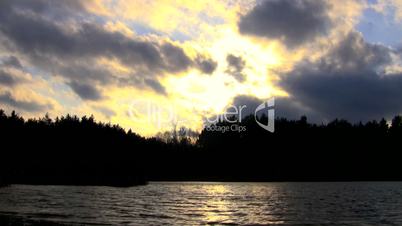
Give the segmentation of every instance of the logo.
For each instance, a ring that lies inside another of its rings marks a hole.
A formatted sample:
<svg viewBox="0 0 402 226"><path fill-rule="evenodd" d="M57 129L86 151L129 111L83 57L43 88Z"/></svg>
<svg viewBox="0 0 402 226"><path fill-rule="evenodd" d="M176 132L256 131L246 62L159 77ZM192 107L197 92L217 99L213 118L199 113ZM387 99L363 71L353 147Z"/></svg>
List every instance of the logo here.
<svg viewBox="0 0 402 226"><path fill-rule="evenodd" d="M267 101L263 103L257 107L254 114L255 118L255 120L259 126L268 131L273 133L275 130L275 112L274 108L275 102L274 98L272 98ZM263 111L263 110L267 112L268 120L268 121L266 125L258 121L258 117L257 116L259 112Z"/></svg>
<svg viewBox="0 0 402 226"><path fill-rule="evenodd" d="M179 121L178 115L173 105L162 105L156 101L144 100L134 100L129 107L128 114L134 122L142 123L146 123L158 129L161 129L170 127L174 124L177 124Z"/></svg>
<svg viewBox="0 0 402 226"><path fill-rule="evenodd" d="M255 121L259 126L268 131L273 133L275 129L275 112L274 108L275 102L274 98L272 97L255 108L245 105L234 106L234 105L227 107L223 113L204 118L204 128L208 131L220 132L224 133L229 131L242 132L246 132L246 125L241 122L248 115L252 116L254 109L254 117ZM180 118L178 113L173 105L164 106L156 102L145 100L136 100L132 102L128 111L128 115L136 122L143 124L151 125L160 130L164 128L169 128L173 125L182 124L184 125L189 123L188 119ZM259 118L258 115L267 115L267 120ZM224 122L227 124L220 124L220 122Z"/></svg>

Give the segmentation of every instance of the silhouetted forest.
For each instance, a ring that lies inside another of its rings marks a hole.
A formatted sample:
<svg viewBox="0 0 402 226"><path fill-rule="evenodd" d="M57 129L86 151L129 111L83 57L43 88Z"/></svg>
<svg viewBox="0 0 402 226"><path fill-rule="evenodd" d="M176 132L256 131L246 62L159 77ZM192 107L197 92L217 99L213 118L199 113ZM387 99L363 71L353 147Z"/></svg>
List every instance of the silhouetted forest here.
<svg viewBox="0 0 402 226"><path fill-rule="evenodd" d="M0 109L0 138L1 142L0 183L51 184L100 185L125 186L143 184L151 180L267 181L337 181L360 180L402 180L402 165L399 160L400 144L402 136L402 116L395 116L390 125L384 120L352 124L346 120L336 119L327 124L310 124L304 115L298 120L276 119L275 133L267 132L256 124L253 116L245 117L238 126L245 126L246 132L213 132L205 129L195 138L193 133L184 133L182 129L150 138L144 138L130 130L126 131L119 126L95 121L94 117L80 117L69 115L54 119L47 117L25 120L13 111L9 116ZM216 126L232 126L230 122L219 122ZM258 121L267 121L267 117L263 115Z"/></svg>

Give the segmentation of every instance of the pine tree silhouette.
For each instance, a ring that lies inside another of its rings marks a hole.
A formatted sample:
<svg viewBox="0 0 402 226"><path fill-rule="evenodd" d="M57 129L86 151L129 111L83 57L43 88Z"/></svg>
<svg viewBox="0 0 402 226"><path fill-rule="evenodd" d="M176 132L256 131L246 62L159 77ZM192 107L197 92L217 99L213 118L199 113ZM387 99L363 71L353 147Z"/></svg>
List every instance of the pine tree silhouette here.
<svg viewBox="0 0 402 226"><path fill-rule="evenodd" d="M253 116L247 116L237 125L246 127L246 131L213 131L205 129L199 133L183 128L163 133L151 138L142 137L131 130L125 131L122 127L108 123L97 122L93 115L80 117L69 114L53 119L47 114L42 118L25 120L14 111L8 116L4 110L0 110L0 186L9 183L95 185L128 186L146 183L147 180L208 180L231 181L322 181L345 180L402 180L402 166L398 163L399 155L398 146L402 137L402 116L394 116L390 127L384 118L379 121L360 122L354 124L342 119L336 119L326 124L311 124L305 115L298 120L290 120L283 118L276 118L276 133L269 133L257 125ZM231 122L221 121L214 126L233 126ZM267 115L262 115L257 119L261 122L267 122Z"/></svg>

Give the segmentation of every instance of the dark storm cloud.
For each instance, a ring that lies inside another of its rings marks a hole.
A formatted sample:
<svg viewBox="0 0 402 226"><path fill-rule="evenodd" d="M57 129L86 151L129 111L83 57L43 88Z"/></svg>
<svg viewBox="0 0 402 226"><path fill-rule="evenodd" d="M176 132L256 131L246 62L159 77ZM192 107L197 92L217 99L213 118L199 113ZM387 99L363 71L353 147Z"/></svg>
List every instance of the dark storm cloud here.
<svg viewBox="0 0 402 226"><path fill-rule="evenodd" d="M227 61L230 68L231 66L235 71L240 72L244 69L245 65L245 61L239 56L238 57L231 54L230 53L227 57Z"/></svg>
<svg viewBox="0 0 402 226"><path fill-rule="evenodd" d="M180 47L175 46L169 43L165 43L167 44L162 45L161 50L166 59L166 64L170 71L175 72L183 71L187 69L191 64L192 62L191 60Z"/></svg>
<svg viewBox="0 0 402 226"><path fill-rule="evenodd" d="M366 43L361 34L357 32L350 32L345 39L340 42L339 45L332 49L329 54L326 55L315 68L319 70L325 70L332 73L341 73L350 72L354 74L359 71L362 72L372 72L376 71L386 64L390 63L391 59L391 54L392 50L382 45L376 44L372 44Z"/></svg>
<svg viewBox="0 0 402 226"><path fill-rule="evenodd" d="M242 108L242 117L245 117L250 115L254 115L255 111L255 110L259 105L263 103L263 100L256 97L245 95L241 95L237 96L233 99L232 106L236 107L238 109ZM243 105L244 107L244 108L242 107Z"/></svg>
<svg viewBox="0 0 402 226"><path fill-rule="evenodd" d="M366 43L358 32L352 32L340 44L336 46L325 56L317 62L303 62L296 66L294 70L284 76L279 84L298 102L325 118L330 119L337 117L345 118L353 121L362 120L378 119L382 117L391 117L402 112L402 74L388 75L381 73L382 68L391 62L391 56L392 50L380 45Z"/></svg>
<svg viewBox="0 0 402 226"><path fill-rule="evenodd" d="M52 63L52 68L56 68L58 73L62 74L66 78L71 80L78 81L89 84L90 83L104 85L106 85L113 82L112 72L104 68L95 66L97 64L88 59L88 62L72 62L67 65L60 64L60 65L56 62Z"/></svg>
<svg viewBox="0 0 402 226"><path fill-rule="evenodd" d="M20 62L17 57L13 56L9 56L2 60L2 63L0 63L1 66L12 67L17 69L21 69L23 68L21 63Z"/></svg>
<svg viewBox="0 0 402 226"><path fill-rule="evenodd" d="M15 10L22 12L30 12L45 15L53 20L62 20L68 18L72 18L72 17L81 15L86 12L85 4L84 1L78 0L56 0L58 1L50 0L29 0L31 1L23 0L2 0L0 3L0 11L4 11L3 12Z"/></svg>
<svg viewBox="0 0 402 226"><path fill-rule="evenodd" d="M102 94L97 90L94 86L86 84L81 84L77 82L74 81L69 83L70 86L76 94L80 96L82 100L92 100L94 101L99 100L103 98Z"/></svg>
<svg viewBox="0 0 402 226"><path fill-rule="evenodd" d="M49 13L47 12L54 10L64 11L72 10L70 11L84 10L84 7L81 0L60 0L56 1L50 0L34 0L30 1L22 0L2 0L0 4L0 6L8 10L15 8L17 8L23 10L29 10L33 11L37 13Z"/></svg>
<svg viewBox="0 0 402 226"><path fill-rule="evenodd" d="M245 80L245 76L243 73L243 69L245 68L246 64L245 60L240 56L236 56L231 54L229 54L226 59L228 64L228 68L226 71L227 73L231 75L240 82L242 82Z"/></svg>
<svg viewBox="0 0 402 226"><path fill-rule="evenodd" d="M326 122L328 121L319 114L313 110L303 105L293 98L291 97L277 97L279 98L275 98L275 113L276 117L282 118L286 118L291 120L295 120L299 119L303 116L307 116L308 121L316 123L321 123Z"/></svg>
<svg viewBox="0 0 402 226"><path fill-rule="evenodd" d="M19 83L19 80L15 78L10 74L5 71L4 71L0 69L0 85L2 85L10 87L14 86Z"/></svg>
<svg viewBox="0 0 402 226"><path fill-rule="evenodd" d="M127 66L141 70L145 70L153 72L175 72L185 70L192 64L191 60L184 52L181 48L170 43L160 44L148 40L144 40L129 38L118 32L110 32L106 30L101 26L91 23L85 23L78 26L76 31L69 31L56 24L40 15L33 14L21 13L12 10L3 13L2 20L0 22L0 30L20 51L33 57L40 56L52 56L64 60L74 60L78 58L84 58L102 56L118 59Z"/></svg>
<svg viewBox="0 0 402 226"><path fill-rule="evenodd" d="M26 82L26 80L20 77L16 76L11 72L14 71L9 69L12 69L23 70L23 67L17 57L13 56L8 56L1 59L0 60L0 85L8 87L12 87L18 85L18 84Z"/></svg>
<svg viewBox="0 0 402 226"><path fill-rule="evenodd" d="M323 119L319 117L316 113L305 107L293 99L288 97L275 97L275 107L274 105L275 112L275 118L285 118L294 120L296 119L300 119L301 116L307 116L310 121L317 122L321 122ZM257 107L269 99L261 99L253 96L243 95L238 95L233 100L232 105L238 107L242 106L246 106L242 111L242 116L245 117L249 115L254 115ZM262 110L259 114L263 114ZM267 114L267 112L264 113Z"/></svg>
<svg viewBox="0 0 402 226"><path fill-rule="evenodd" d="M98 66L95 61L100 57L116 60L135 71L125 83L139 87L144 86L136 83L139 81L159 92L164 93L164 87L157 82L157 78L167 73L175 73L187 70L191 67L196 67L203 71L213 71L215 66L211 63L211 69L205 62L204 67L199 67L198 63L189 58L181 47L167 42L158 42L142 37L130 38L118 32L111 32L95 22L81 22L75 12L85 13L85 8L80 1L69 1L65 0L59 1L42 0L36 1L24 1L20 0L12 1L1 1L0 14L0 34L5 38L6 42L3 47L25 56L26 60L39 69L50 74L63 76L76 93L84 99L98 100L99 95L94 93L95 86L115 84L123 85L122 79L109 70ZM71 16L68 20L60 22L53 19L52 14L59 11L62 15ZM75 20L74 29L67 25L71 20ZM84 83L85 88L80 87Z"/></svg>
<svg viewBox="0 0 402 226"><path fill-rule="evenodd" d="M0 103L2 103L11 106L11 107L20 109L25 111L32 112L40 112L50 110L54 107L50 104L44 104L38 103L34 101L27 101L17 100L12 96L10 92L6 92L1 94L0 95Z"/></svg>
<svg viewBox="0 0 402 226"><path fill-rule="evenodd" d="M351 120L363 120L378 119L382 117L389 117L402 113L402 75L394 76L379 77L375 74L364 74L329 76L323 76L319 74L310 74L304 78L300 77L289 78L283 82L284 86L294 97L305 105L312 108L327 119L339 117Z"/></svg>
<svg viewBox="0 0 402 226"><path fill-rule="evenodd" d="M275 39L283 41L288 47L294 47L304 43L309 40L326 33L331 21L327 13L328 9L330 7L326 1L314 0L266 0L259 3L248 13L240 18L238 25L240 33L264 37L270 39Z"/></svg>
<svg viewBox="0 0 402 226"><path fill-rule="evenodd" d="M66 61L76 60L78 58L84 58L97 57L101 56L118 59L128 66L137 69L151 71L169 71L169 69L176 71L185 68L189 63L181 56L179 47L170 46L161 51L159 46L155 43L127 38L123 34L108 32L101 27L95 24L84 24L76 31L66 31L52 22L39 17L31 17L23 15L13 17L8 21L1 22L0 31L7 36L18 49L25 54L29 54L32 58L36 57L51 56ZM181 57L181 58L175 62L173 57ZM167 56L163 53L172 54ZM179 65L172 65L175 63Z"/></svg>
<svg viewBox="0 0 402 226"><path fill-rule="evenodd" d="M156 92L160 94L165 95L167 94L164 86L163 86L159 83L160 82L154 79L145 79L144 81L145 85L146 85L152 89Z"/></svg>
<svg viewBox="0 0 402 226"><path fill-rule="evenodd" d="M203 73L208 74L212 74L215 70L217 68L218 64L217 62L209 58L198 56L195 62L197 66Z"/></svg>

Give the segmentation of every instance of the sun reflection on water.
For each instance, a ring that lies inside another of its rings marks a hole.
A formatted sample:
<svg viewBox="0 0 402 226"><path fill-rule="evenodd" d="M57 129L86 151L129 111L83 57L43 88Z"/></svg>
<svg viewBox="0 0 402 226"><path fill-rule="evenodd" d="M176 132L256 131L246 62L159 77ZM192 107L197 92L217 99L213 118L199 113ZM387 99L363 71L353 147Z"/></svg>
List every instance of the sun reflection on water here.
<svg viewBox="0 0 402 226"><path fill-rule="evenodd" d="M233 204L230 200L226 198L231 192L229 187L222 185L213 185L205 186L205 191L208 198L203 210L204 212L204 221L210 223L230 223L230 214L228 214L231 210Z"/></svg>
<svg viewBox="0 0 402 226"><path fill-rule="evenodd" d="M186 187L191 189L190 193L197 194L194 198L203 200L202 204L195 211L202 216L202 222L209 224L233 224L231 223L249 224L253 222L263 222L271 224L283 223L283 221L274 216L273 210L278 201L277 196L279 187L274 186L267 189L267 186L262 186L256 183L252 187L250 184L234 183L235 184L227 183L223 184L213 183L210 183L197 186ZM270 197L276 197L274 202L270 202Z"/></svg>

